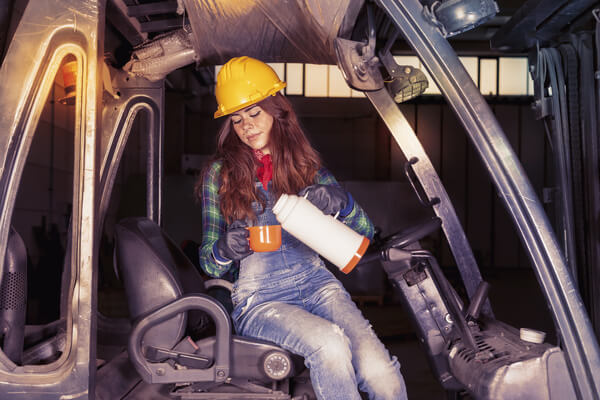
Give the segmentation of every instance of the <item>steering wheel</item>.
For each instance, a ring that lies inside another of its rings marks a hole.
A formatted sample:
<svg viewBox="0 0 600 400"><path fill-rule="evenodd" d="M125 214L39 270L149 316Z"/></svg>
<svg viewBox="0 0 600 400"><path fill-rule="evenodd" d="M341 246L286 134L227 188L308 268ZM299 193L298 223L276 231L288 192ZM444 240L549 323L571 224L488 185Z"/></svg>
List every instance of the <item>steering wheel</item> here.
<svg viewBox="0 0 600 400"><path fill-rule="evenodd" d="M396 233L374 243L373 249L370 249L361 259L359 264L364 264L377 259L387 259L388 251L390 249L401 249L423 238L439 229L441 226L441 221L437 216Z"/></svg>
<svg viewBox="0 0 600 400"><path fill-rule="evenodd" d="M422 222L415 226L410 227L385 238L381 242L378 250L385 250L391 248L403 248L425 237L439 229L441 226L441 221L439 217L434 217L426 221Z"/></svg>

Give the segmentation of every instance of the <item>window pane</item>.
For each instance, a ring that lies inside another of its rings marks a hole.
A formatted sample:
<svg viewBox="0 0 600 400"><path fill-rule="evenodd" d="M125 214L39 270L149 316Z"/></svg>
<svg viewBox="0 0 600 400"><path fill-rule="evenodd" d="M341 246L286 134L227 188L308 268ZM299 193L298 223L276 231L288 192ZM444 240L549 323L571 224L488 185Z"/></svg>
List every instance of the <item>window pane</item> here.
<svg viewBox="0 0 600 400"><path fill-rule="evenodd" d="M460 60L464 66L466 70L472 79L476 86L478 86L478 57L459 57Z"/></svg>
<svg viewBox="0 0 600 400"><path fill-rule="evenodd" d="M480 59L480 90L483 95L496 95L497 73L497 59Z"/></svg>
<svg viewBox="0 0 600 400"><path fill-rule="evenodd" d="M501 57L499 60L499 95L527 95L527 88L528 62L526 57Z"/></svg>
<svg viewBox="0 0 600 400"><path fill-rule="evenodd" d="M328 91L328 65L306 64L305 95L307 97L327 97Z"/></svg>
<svg viewBox="0 0 600 400"><path fill-rule="evenodd" d="M286 81L287 85L285 90L288 95L303 95L303 63L286 63Z"/></svg>
<svg viewBox="0 0 600 400"><path fill-rule="evenodd" d="M283 81L285 80L285 64L283 63L267 63L277 74L279 78Z"/></svg>
<svg viewBox="0 0 600 400"><path fill-rule="evenodd" d="M351 93L350 88L346 82L339 68L335 65L328 65L329 77L329 97L351 97Z"/></svg>

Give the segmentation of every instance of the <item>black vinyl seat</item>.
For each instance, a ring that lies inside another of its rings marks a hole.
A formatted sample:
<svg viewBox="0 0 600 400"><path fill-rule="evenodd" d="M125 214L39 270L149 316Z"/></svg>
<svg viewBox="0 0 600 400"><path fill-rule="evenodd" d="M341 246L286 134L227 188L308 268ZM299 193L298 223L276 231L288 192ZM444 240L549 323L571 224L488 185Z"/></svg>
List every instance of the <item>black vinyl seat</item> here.
<svg viewBox="0 0 600 400"><path fill-rule="evenodd" d="M214 398L209 392L215 390L221 395L224 391L258 393L265 399L285 399L290 377L302 368L302 360L272 343L233 335L230 317L223 305L206 293L206 285L196 268L157 224L146 218L128 218L117 224L115 231L115 263L124 286L133 327L128 346L129 358L145 382L152 383L190 383L188 387L178 385L179 390L194 391L194 398Z"/></svg>

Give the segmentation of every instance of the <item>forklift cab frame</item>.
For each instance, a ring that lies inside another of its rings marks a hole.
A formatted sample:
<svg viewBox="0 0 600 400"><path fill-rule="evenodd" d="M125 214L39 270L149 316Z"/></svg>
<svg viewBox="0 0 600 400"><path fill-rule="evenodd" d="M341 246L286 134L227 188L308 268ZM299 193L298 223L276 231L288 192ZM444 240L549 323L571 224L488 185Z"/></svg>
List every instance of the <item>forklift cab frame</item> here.
<svg viewBox="0 0 600 400"><path fill-rule="evenodd" d="M18 399L93 398L96 369L96 342L99 323L96 314L99 239L115 176L133 121L142 111L148 123L147 218L161 225L161 205L164 93L164 81L153 82L106 66L103 60L105 1L48 0L41 2L29 2L0 69L0 160L2 167L0 174L0 260L5 258L16 193L33 135L53 80L63 59L68 55L75 58L78 66L75 111L75 145L73 204L68 258L71 262L66 271L68 292L63 294L66 331L65 350L57 360L47 365L16 365L0 350L0 396ZM378 0L377 5L385 11L427 68L467 131L471 141L483 161L519 233L531 260L561 337L568 367L578 398L593 399L600 397L600 354L597 341L580 297L576 290L555 236L537 196L494 115L440 30L428 21L418 0ZM448 195L414 132L386 90L380 89L365 93L404 153L425 197L439 218L469 296L473 296L482 277ZM106 72L117 96L102 99Z"/></svg>

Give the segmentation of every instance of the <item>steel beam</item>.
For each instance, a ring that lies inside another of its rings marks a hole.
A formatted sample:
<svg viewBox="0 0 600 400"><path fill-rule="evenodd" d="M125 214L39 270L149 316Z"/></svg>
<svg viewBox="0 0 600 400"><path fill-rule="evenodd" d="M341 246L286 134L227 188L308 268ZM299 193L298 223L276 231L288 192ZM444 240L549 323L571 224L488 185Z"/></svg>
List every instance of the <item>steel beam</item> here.
<svg viewBox="0 0 600 400"><path fill-rule="evenodd" d="M176 13L177 9L177 1L162 1L162 2L134 5L127 5L127 15L130 17L137 17L160 14L167 14Z"/></svg>
<svg viewBox="0 0 600 400"><path fill-rule="evenodd" d="M144 22L140 23L140 28L142 32L161 32L173 29L179 29L185 24L189 24L189 21L183 17L179 18L174 18Z"/></svg>
<svg viewBox="0 0 600 400"><path fill-rule="evenodd" d="M436 198L438 202L432 205L433 211L442 221L442 227L455 260L465 287L470 298L474 295L482 278L475 259L459 219L448 195L436 171L411 126L385 88L379 90L365 93L390 131L406 158L414 161L411 166L429 200ZM488 315L493 316L488 300L482 310Z"/></svg>
<svg viewBox="0 0 600 400"><path fill-rule="evenodd" d="M96 369L96 311L97 243L95 233L97 198L97 134L101 106L102 86L98 67L103 56L104 42L105 0L36 0L28 3L0 69L0 193L0 259L4 260L7 239L20 180L34 134L61 63L67 56L76 59L78 67L74 111L73 214L66 258L71 262L66 265L64 274L71 278L62 289L68 299L65 349L59 359L47 365L14 365L0 351L0 398L25 399L88 398L93 391Z"/></svg>
<svg viewBox="0 0 600 400"><path fill-rule="evenodd" d="M146 129L143 129L146 141L146 155L146 216L161 226L162 204L161 190L163 177L164 101L164 80L155 82L111 68L111 80L114 84L114 91L120 93L118 97L105 100L102 124L101 152L102 162L100 170L99 191L100 195L99 204L99 219L98 230L102 229L118 169L127 143L130 135L133 123L138 118L143 118L146 123Z"/></svg>
<svg viewBox="0 0 600 400"><path fill-rule="evenodd" d="M562 29L585 11L597 3L597 0L580 0L576 1L566 0L527 0L515 13L512 18L497 31L491 39L491 47L505 51L513 51L522 52L535 46L538 40L542 47L550 40L560 34Z"/></svg>
<svg viewBox="0 0 600 400"><path fill-rule="evenodd" d="M140 22L135 18L128 16L128 6L121 0L107 0L106 12L107 20L122 34L131 45L135 46L139 45L148 39L148 34L142 31Z"/></svg>

